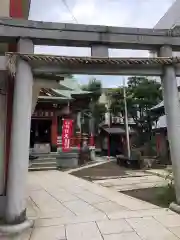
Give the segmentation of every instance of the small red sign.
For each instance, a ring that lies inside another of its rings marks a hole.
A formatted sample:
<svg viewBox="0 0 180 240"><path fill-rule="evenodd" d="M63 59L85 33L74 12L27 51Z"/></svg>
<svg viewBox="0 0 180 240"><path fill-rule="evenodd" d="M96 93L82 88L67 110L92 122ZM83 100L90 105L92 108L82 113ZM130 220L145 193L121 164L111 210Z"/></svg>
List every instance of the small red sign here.
<svg viewBox="0 0 180 240"><path fill-rule="evenodd" d="M65 152L69 151L70 149L70 141L72 136L73 126L73 120L69 119L65 119L63 120L62 135L62 151Z"/></svg>

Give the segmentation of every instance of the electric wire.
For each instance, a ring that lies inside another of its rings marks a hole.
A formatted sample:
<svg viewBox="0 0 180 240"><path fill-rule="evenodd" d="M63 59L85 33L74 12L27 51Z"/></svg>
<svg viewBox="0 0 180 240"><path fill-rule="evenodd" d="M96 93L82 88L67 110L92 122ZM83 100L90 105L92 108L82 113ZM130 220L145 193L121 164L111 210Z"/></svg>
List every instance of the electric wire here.
<svg viewBox="0 0 180 240"><path fill-rule="evenodd" d="M78 24L78 22L76 18L72 12L66 0L62 0L62 2L65 6L71 15L74 21Z"/></svg>

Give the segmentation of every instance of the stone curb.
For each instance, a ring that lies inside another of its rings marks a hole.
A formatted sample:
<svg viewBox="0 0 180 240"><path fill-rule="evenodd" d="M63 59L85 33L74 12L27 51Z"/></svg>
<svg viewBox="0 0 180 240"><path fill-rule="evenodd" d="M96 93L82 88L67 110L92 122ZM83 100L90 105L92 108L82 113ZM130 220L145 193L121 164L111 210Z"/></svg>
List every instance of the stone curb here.
<svg viewBox="0 0 180 240"><path fill-rule="evenodd" d="M173 180L173 176L170 176L169 174L169 177L167 173L167 175L158 173L157 172L153 172L146 170L143 171L146 173L148 173L153 175L156 176L163 178L167 178L169 180Z"/></svg>
<svg viewBox="0 0 180 240"><path fill-rule="evenodd" d="M169 205L169 209L179 214L180 214L180 205L176 204L178 203L173 202Z"/></svg>

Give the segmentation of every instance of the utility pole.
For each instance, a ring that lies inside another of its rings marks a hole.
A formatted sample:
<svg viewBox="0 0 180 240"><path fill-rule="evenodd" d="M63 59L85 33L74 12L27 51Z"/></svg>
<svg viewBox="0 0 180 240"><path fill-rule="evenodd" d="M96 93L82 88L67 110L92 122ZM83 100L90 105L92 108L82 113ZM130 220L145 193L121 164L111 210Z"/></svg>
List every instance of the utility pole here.
<svg viewBox="0 0 180 240"><path fill-rule="evenodd" d="M110 160L111 154L111 140L110 135L111 121L111 108L110 110L111 106L111 101L108 95L107 107L108 117L108 125L109 129L108 140L108 160Z"/></svg>
<svg viewBox="0 0 180 240"><path fill-rule="evenodd" d="M90 133L90 152L91 160L95 160L95 122L94 113L95 103L93 99L92 98L90 104L91 116L89 120L90 122L89 121Z"/></svg>
<svg viewBox="0 0 180 240"><path fill-rule="evenodd" d="M124 77L123 80L123 93L124 97L123 95L124 99L124 114L125 112L124 116L125 126L126 136L127 152L128 159L130 159L131 155L130 146L129 131L128 116L127 106L126 95L125 79Z"/></svg>

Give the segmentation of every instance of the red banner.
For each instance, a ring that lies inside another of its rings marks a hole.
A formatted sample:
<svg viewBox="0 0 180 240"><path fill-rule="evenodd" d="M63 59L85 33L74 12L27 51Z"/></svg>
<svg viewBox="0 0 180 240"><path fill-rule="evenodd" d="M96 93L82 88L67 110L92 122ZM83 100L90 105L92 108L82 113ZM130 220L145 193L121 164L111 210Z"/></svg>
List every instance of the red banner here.
<svg viewBox="0 0 180 240"><path fill-rule="evenodd" d="M70 141L72 136L73 128L73 120L69 119L65 119L63 120L62 135L62 151L65 152L69 151L70 149Z"/></svg>

